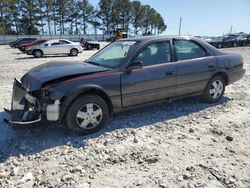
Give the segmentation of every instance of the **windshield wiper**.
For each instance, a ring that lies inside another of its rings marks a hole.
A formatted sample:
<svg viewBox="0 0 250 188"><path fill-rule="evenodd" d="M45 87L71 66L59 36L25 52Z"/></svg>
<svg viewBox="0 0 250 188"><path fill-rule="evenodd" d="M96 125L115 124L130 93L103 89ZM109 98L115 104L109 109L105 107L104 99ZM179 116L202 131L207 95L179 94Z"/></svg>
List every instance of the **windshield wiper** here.
<svg viewBox="0 0 250 188"><path fill-rule="evenodd" d="M85 62L93 65L95 65L109 68L113 68L108 66L109 65L104 65L97 63L93 61L87 61Z"/></svg>
<svg viewBox="0 0 250 188"><path fill-rule="evenodd" d="M86 63L87 63L99 66L103 66L101 65L100 64L93 61L86 61Z"/></svg>

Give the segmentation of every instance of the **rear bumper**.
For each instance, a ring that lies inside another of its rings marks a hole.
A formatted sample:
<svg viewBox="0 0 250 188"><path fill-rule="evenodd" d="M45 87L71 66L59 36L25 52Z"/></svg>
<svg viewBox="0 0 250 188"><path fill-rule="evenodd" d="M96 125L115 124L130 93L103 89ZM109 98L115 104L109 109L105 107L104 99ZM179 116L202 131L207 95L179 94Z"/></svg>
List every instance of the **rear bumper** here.
<svg viewBox="0 0 250 188"><path fill-rule="evenodd" d="M41 108L36 98L27 93L27 92L22 86L20 82L18 82L15 78L13 85L13 90L11 106L11 110L7 112L9 112L9 120L4 120L6 123L11 124L29 124L37 122L41 120Z"/></svg>
<svg viewBox="0 0 250 188"><path fill-rule="evenodd" d="M229 81L228 80L228 85L233 83L239 80L244 77L246 71L244 70L246 69L242 69L228 73Z"/></svg>

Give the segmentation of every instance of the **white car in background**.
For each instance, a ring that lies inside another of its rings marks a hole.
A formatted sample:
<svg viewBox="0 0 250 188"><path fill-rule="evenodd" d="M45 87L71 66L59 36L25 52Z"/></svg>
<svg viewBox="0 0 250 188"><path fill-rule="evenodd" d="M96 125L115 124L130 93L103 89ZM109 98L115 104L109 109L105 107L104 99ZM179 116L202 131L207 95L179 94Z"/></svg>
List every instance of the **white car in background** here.
<svg viewBox="0 0 250 188"><path fill-rule="evenodd" d="M52 55L63 54L67 54L71 56L77 56L78 54L83 52L83 48L81 47L80 43L76 42L74 42L64 39L54 39L43 43L41 45L35 46L34 46L26 51L27 56L28 55L32 55L37 58L39 58L43 56L44 55Z"/></svg>

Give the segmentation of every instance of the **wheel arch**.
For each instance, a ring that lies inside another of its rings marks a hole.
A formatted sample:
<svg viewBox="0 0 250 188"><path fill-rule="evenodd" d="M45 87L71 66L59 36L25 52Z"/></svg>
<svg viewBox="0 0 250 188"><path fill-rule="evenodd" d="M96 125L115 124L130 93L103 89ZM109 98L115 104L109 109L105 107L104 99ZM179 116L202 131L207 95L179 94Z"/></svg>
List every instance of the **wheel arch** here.
<svg viewBox="0 0 250 188"><path fill-rule="evenodd" d="M33 53L34 56L34 52L37 51L41 51L43 56L44 54L44 53L42 49L38 48L39 49L33 49L32 53Z"/></svg>
<svg viewBox="0 0 250 188"><path fill-rule="evenodd" d="M213 75L210 80L214 77L217 76L221 76L225 81L225 85L227 86L229 82L229 79L227 71L223 70L220 70L216 71Z"/></svg>
<svg viewBox="0 0 250 188"><path fill-rule="evenodd" d="M63 105L61 107L60 113L61 113L60 117L59 122L62 122L63 121L68 110L70 106L75 100L81 96L89 94L93 94L98 96L102 98L107 104L109 109L109 113L112 113L113 111L113 106L112 102L110 98L107 94L102 88L96 86L92 86L90 87L79 89L79 90L74 92L74 93L67 97L63 97L62 100L61 99Z"/></svg>
<svg viewBox="0 0 250 188"><path fill-rule="evenodd" d="M70 50L70 51L74 49L78 51L79 53L79 51L76 47L72 47Z"/></svg>

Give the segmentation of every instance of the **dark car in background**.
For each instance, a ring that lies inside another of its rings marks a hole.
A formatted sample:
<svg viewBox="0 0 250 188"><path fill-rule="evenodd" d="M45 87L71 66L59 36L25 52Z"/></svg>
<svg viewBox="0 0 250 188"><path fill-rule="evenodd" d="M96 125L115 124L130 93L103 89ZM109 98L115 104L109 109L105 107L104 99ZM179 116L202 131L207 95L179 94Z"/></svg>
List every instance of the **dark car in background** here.
<svg viewBox="0 0 250 188"><path fill-rule="evenodd" d="M134 108L189 96L202 96L203 100L209 103L217 102L222 98L226 86L242 78L245 73L243 66L243 60L241 54L222 52L200 39L188 36L150 36L146 37L137 37L115 41L101 50L84 62L78 62L70 61L46 63L33 68L22 77L20 82L15 79L13 87L12 102L10 113L10 120L4 119L7 124L23 125L45 120L52 122L64 123L75 132L84 134L96 132L104 126L108 119L110 114Z"/></svg>
<svg viewBox="0 0 250 188"><path fill-rule="evenodd" d="M9 44L12 48L16 48L20 45L22 44L26 44L31 43L37 40L36 38L20 38L16 40L9 43Z"/></svg>
<svg viewBox="0 0 250 188"><path fill-rule="evenodd" d="M39 39L31 43L26 44L22 44L18 46L18 49L21 51L25 53L26 50L34 46L42 44L42 43L47 41L49 39Z"/></svg>
<svg viewBox="0 0 250 188"><path fill-rule="evenodd" d="M206 41L210 44L217 48L222 48L222 41L223 37L209 37L204 40Z"/></svg>
<svg viewBox="0 0 250 188"><path fill-rule="evenodd" d="M222 42L221 40L222 47L237 47L238 45L238 41L237 39L238 35L234 34L226 34L228 35L224 35L222 38Z"/></svg>
<svg viewBox="0 0 250 188"><path fill-rule="evenodd" d="M237 42L239 46L245 46L249 44L250 44L250 35L248 34L242 34L237 37Z"/></svg>
<svg viewBox="0 0 250 188"><path fill-rule="evenodd" d="M81 38L80 42L82 47L87 50L95 49L99 50L100 48L100 43L92 38Z"/></svg>

